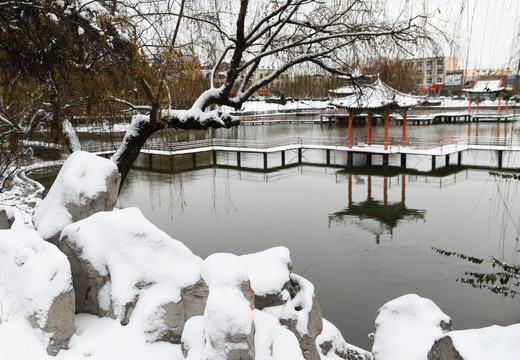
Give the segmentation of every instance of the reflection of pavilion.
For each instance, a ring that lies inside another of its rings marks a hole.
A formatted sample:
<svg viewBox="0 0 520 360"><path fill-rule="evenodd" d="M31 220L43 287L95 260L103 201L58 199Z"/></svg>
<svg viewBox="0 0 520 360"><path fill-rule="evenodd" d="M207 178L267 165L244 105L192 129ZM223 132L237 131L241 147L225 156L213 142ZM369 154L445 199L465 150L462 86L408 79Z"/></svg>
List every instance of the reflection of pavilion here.
<svg viewBox="0 0 520 360"><path fill-rule="evenodd" d="M334 222L339 223L346 222L349 217L359 218L361 221L358 225L376 236L376 243L379 243L381 234L386 233L393 234L393 229L404 219L416 220L420 219L424 220L425 214L425 210L408 209L405 204L406 194L406 179L405 175L401 175L401 198L399 202L388 202L388 177L383 177L383 201L376 200L372 196L372 177L368 175L367 188L367 200L355 204L352 199L352 175L348 175L348 207L341 211L329 215L329 223ZM374 227L366 226L363 221L367 219L372 220L376 222L378 226Z"/></svg>

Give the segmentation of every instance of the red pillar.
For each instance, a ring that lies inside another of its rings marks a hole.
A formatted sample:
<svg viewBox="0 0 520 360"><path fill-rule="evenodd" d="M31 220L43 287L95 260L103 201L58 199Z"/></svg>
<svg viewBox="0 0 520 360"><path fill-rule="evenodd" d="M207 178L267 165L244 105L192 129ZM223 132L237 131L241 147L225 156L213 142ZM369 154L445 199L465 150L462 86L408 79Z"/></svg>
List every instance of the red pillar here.
<svg viewBox="0 0 520 360"><path fill-rule="evenodd" d="M370 113L368 119L368 146L370 146L372 141L372 117L373 117L372 113Z"/></svg>
<svg viewBox="0 0 520 360"><path fill-rule="evenodd" d="M499 100L498 105L498 114L502 113L501 112L501 98L502 98L501 94L499 94L498 99Z"/></svg>
<svg viewBox="0 0 520 360"><path fill-rule="evenodd" d="M471 114L471 94L469 94L469 114Z"/></svg>
<svg viewBox="0 0 520 360"><path fill-rule="evenodd" d="M349 111L348 129L348 147L351 148L352 148L352 113L353 112Z"/></svg>
<svg viewBox="0 0 520 360"><path fill-rule="evenodd" d="M384 127L385 125L384 134L384 150L387 150L388 148L388 140L389 122L389 113L387 112L385 112L385 122Z"/></svg>
<svg viewBox="0 0 520 360"><path fill-rule="evenodd" d="M480 97L477 97L477 113L479 113L479 103Z"/></svg>
<svg viewBox="0 0 520 360"><path fill-rule="evenodd" d="M405 146L406 146L407 132L407 111L405 110L403 118L403 134L402 145Z"/></svg>

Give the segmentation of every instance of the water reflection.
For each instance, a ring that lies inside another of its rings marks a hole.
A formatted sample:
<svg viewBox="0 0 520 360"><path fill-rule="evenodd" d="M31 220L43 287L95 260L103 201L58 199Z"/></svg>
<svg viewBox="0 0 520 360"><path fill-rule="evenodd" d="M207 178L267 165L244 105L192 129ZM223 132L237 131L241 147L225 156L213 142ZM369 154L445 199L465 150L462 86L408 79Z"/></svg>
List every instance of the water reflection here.
<svg viewBox="0 0 520 360"><path fill-rule="evenodd" d="M353 175L349 173L348 178L348 205L345 209L329 215L329 227L331 223L340 224L349 224L354 223L375 236L376 244L380 244L380 238L382 234L387 233L393 236L393 230L401 221L406 220L414 221L421 220L425 221L426 210L410 209L405 205L406 196L406 175L400 175L401 181L401 194L400 201L388 201L388 189L389 177L383 177L383 200L376 200L372 195L372 176L367 176L367 195L366 200L358 202L353 201L352 187ZM357 182L363 184L364 182L362 178L357 178ZM367 219L375 221L374 225L367 221Z"/></svg>

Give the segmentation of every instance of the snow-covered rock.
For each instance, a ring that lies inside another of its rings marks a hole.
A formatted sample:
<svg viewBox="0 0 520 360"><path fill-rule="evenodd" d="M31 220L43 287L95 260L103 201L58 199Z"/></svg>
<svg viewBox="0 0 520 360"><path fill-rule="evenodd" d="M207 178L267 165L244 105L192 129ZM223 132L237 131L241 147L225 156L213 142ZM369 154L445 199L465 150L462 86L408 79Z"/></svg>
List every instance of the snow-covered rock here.
<svg viewBox="0 0 520 360"><path fill-rule="evenodd" d="M285 303L282 294L282 290L288 290L290 286L290 272L292 269L292 264L289 250L284 247L276 247L252 254L242 255L241 258L244 261L255 296L255 308L261 310L266 307L281 305Z"/></svg>
<svg viewBox="0 0 520 360"><path fill-rule="evenodd" d="M230 254L218 253L209 256L204 262L201 274L209 288L209 295L204 314L204 335L206 340L203 352L205 359L226 360L241 359L246 360L255 358L255 345L254 340L255 328L253 312L254 306L254 294L251 288L246 267L240 257Z"/></svg>
<svg viewBox="0 0 520 360"><path fill-rule="evenodd" d="M433 301L414 294L408 294L388 302L379 309L375 324L374 342L372 350L375 360L390 360L394 359L405 360L425 359L435 340L445 334L452 329L450 317L443 313Z"/></svg>
<svg viewBox="0 0 520 360"><path fill-rule="evenodd" d="M60 349L67 347L69 339L75 331L74 318L74 295L70 267L66 257L54 246L44 241L36 231L28 229L22 230L0 230L0 302L1 306L0 317L0 349L9 351L12 339L17 336L27 336L27 327L35 328L38 337L49 354L55 355Z"/></svg>
<svg viewBox="0 0 520 360"><path fill-rule="evenodd" d="M56 244L62 229L69 224L84 219L93 214L100 211L109 211L113 209L118 195L120 180L120 175L115 164L109 160L87 152L75 151L64 163L55 181L44 200L39 203L33 215L33 223L44 239Z"/></svg>
<svg viewBox="0 0 520 360"><path fill-rule="evenodd" d="M13 223L14 223L15 217L11 207L4 206L0 206L0 229L10 229Z"/></svg>
<svg viewBox="0 0 520 360"><path fill-rule="evenodd" d="M76 298L76 312L84 312L118 319L124 326L130 322L139 322L148 335L150 341L165 340L179 343L186 319L196 315L202 315L208 294L207 287L200 275L202 260L196 256L182 243L170 237L147 220L137 208L129 208L123 210L97 213L85 219L66 226L62 233L58 246L66 254L70 261Z"/></svg>
<svg viewBox="0 0 520 360"><path fill-rule="evenodd" d="M506 327L494 326L484 328L476 329L453 331L442 337L436 340L431 350L428 355L428 360L440 360L444 359L463 360L507 359L514 359L520 357L520 324L515 324Z"/></svg>
<svg viewBox="0 0 520 360"><path fill-rule="evenodd" d="M316 346L316 338L323 330L322 313L317 298L314 293L314 287L311 282L296 274L290 274L290 285L288 290L282 290L282 296L285 301L282 305L267 307L262 310L274 316L281 321L279 322L295 334L300 344L300 347L306 360L319 360L320 356Z"/></svg>
<svg viewBox="0 0 520 360"><path fill-rule="evenodd" d="M346 342L338 329L331 323L325 319L323 319L323 332L316 338L316 343L320 350L322 360L373 360L373 355L369 352Z"/></svg>

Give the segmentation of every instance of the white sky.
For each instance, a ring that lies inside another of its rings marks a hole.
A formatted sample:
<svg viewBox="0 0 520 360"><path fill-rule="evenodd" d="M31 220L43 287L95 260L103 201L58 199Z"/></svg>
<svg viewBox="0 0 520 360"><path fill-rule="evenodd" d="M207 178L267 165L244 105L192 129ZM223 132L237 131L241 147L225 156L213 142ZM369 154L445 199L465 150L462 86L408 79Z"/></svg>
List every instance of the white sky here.
<svg viewBox="0 0 520 360"><path fill-rule="evenodd" d="M453 55L459 57L459 68L464 69L472 69L509 68L513 70L517 69L519 59L518 54L520 47L517 43L520 38L514 34L520 33L520 0L426 0L422 1L412 0L387 0L387 6L393 13L400 2L401 9L408 13L420 11L425 7L427 12L435 17L434 23L456 41L458 46L454 49L445 46L444 52L445 56ZM417 53L417 57L431 56L426 51L425 55Z"/></svg>

